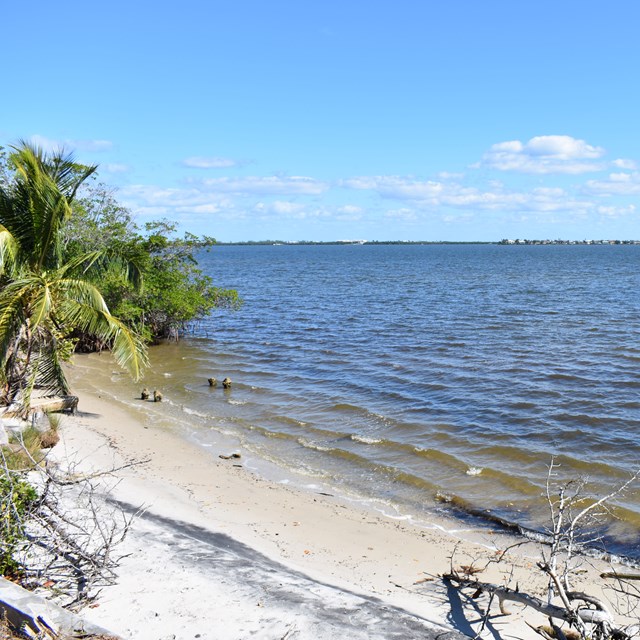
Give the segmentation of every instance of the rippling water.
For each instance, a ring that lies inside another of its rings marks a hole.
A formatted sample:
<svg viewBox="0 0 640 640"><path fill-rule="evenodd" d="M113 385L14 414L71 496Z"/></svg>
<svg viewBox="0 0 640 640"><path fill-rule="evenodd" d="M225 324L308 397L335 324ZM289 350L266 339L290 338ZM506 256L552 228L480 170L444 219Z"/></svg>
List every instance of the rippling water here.
<svg viewBox="0 0 640 640"><path fill-rule="evenodd" d="M476 245L380 246L221 246L202 256L201 264L219 286L237 288L245 302L239 313L216 313L181 344L155 349L149 383L161 387L174 409L187 417L195 437L204 443L210 430L234 434L254 453L352 495L375 498L406 514L423 515L438 507L434 497L445 494L468 506L535 528L541 528L547 516L544 495L548 463L555 456L561 478L588 475L596 492L607 492L640 466L640 296L640 246L514 246ZM639 555L640 491L634 490L617 499L619 520L609 528L609 546ZM208 388L207 377L233 378L231 392Z"/></svg>

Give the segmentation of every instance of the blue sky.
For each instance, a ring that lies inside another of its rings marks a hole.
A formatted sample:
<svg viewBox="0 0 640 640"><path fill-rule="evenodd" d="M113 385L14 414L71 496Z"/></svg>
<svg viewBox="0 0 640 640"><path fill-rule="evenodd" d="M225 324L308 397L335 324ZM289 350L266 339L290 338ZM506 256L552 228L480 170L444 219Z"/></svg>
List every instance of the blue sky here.
<svg viewBox="0 0 640 640"><path fill-rule="evenodd" d="M640 4L634 0L423 0L233 0L62 2L4 3L1 30L4 50L0 94L0 146L30 138L48 149L62 144L75 150L78 160L99 163L101 180L118 188L118 199L129 207L140 222L165 217L177 221L182 229L212 235L222 241L274 239L287 240L385 239L398 240L498 240L502 238L640 239L640 42L637 36Z"/></svg>

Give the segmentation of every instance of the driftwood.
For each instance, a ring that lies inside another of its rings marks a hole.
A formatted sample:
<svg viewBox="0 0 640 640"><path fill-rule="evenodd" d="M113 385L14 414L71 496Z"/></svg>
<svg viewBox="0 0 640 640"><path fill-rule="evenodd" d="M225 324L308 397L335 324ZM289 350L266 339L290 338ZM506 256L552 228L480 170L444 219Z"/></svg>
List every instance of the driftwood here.
<svg viewBox="0 0 640 640"><path fill-rule="evenodd" d="M478 597L483 592L498 598L501 613L508 614L504 604L505 601L513 601L532 608L548 617L570 622L575 622L576 614L583 623L611 625L613 621L612 616L602 602L595 598L579 592L571 592L567 595L571 601L582 601L597 608L578 607L575 611L564 607L551 604L539 598L517 590L489 583L481 582L475 578L462 577L456 573L450 573L443 576L445 580L456 583L459 587L469 587L475 589L474 597Z"/></svg>
<svg viewBox="0 0 640 640"><path fill-rule="evenodd" d="M37 399L32 402L30 408L30 413L41 412L47 413L52 412L68 411L73 414L77 409L79 399L77 396L69 395L64 396L60 396Z"/></svg>
<svg viewBox="0 0 640 640"><path fill-rule="evenodd" d="M622 494L640 478L640 468L631 475L628 480L603 497L597 498L589 496L586 478L573 479L560 484L557 479L558 464L552 459L548 469L546 493L550 511L549 545L541 548L541 560L536 565L548 579L547 596L545 600L512 588L479 581L475 575L478 570L472 566L456 568L452 561L451 571L443 578L460 588L467 587L475 589L474 598L484 592L490 595L490 605L494 598L498 599L502 613L507 613L503 604L510 600L531 608L548 617L551 627L531 627L544 638L568 639L567 632L558 627L553 620L566 622L582 639L619 640L630 637L630 631L619 627L604 601L589 594L573 589L571 584L580 564L579 557L584 547L594 543L605 517L610 513L609 502ZM617 615L631 617L629 614L637 610L640 590L624 584L624 580L639 580L639 574L603 573L602 578L618 578L619 586L610 588L618 598L610 603ZM500 562L505 558L503 552L498 559L491 561Z"/></svg>
<svg viewBox="0 0 640 640"><path fill-rule="evenodd" d="M621 573L615 572L605 572L600 574L600 578L610 578L624 580L640 580L640 574Z"/></svg>

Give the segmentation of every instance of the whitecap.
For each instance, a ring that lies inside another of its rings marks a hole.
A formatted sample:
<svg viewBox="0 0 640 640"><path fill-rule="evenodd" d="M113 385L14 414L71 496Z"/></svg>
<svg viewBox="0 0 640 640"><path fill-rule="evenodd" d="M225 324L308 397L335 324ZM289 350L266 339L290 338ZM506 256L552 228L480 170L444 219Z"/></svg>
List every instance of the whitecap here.
<svg viewBox="0 0 640 640"><path fill-rule="evenodd" d="M182 411L187 414L189 415L193 415L204 418L208 418L209 416L208 415L189 408L184 406L182 406Z"/></svg>
<svg viewBox="0 0 640 640"><path fill-rule="evenodd" d="M383 441L380 439L352 434L350 437L353 441L358 442L365 444L378 444Z"/></svg>

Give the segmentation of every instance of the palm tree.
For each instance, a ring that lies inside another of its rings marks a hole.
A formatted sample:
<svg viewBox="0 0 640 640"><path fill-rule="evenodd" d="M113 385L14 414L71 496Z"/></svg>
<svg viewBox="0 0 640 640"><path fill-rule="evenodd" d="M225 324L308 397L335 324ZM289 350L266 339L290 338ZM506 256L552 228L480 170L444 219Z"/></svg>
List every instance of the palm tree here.
<svg viewBox="0 0 640 640"><path fill-rule="evenodd" d="M26 411L29 407L33 388L40 387L48 394L67 394L69 390L61 362L71 354L70 336L74 330L91 335L110 345L116 361L138 379L147 363L145 347L140 338L110 313L99 290L87 278L88 273L109 260L104 252L95 251L65 262L62 250L61 229L72 213L71 205L79 187L97 168L78 165L71 155L61 151L48 154L28 143L21 141L9 158L15 172L15 179L7 186L0 185L0 362L1 402L8 404L16 402Z"/></svg>

